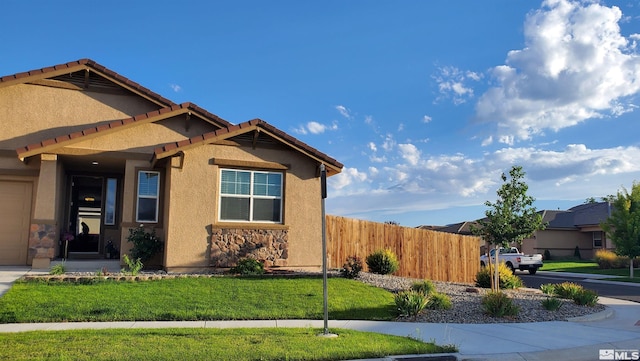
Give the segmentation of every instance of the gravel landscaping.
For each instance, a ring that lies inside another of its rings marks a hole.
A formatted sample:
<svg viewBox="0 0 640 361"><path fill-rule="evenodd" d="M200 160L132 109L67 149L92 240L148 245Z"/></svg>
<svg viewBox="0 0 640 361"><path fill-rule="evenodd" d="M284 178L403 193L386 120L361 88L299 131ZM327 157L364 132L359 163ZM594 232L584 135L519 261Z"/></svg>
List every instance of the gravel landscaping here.
<svg viewBox="0 0 640 361"><path fill-rule="evenodd" d="M570 318L596 313L604 310L605 306L598 304L592 307L576 305L572 300L562 300L563 304L558 311L547 311L540 302L550 296L544 294L539 290L530 289L504 290L520 308L519 316L508 318L499 318L486 315L482 310L481 299L489 290L466 284L459 284L433 281L437 291L448 295L451 299L453 306L450 310L425 310L415 318L400 318L399 321L438 323L503 323L526 322L559 321L566 321ZM413 283L419 280L387 275L380 275L361 272L357 279L362 282L394 292L409 289Z"/></svg>

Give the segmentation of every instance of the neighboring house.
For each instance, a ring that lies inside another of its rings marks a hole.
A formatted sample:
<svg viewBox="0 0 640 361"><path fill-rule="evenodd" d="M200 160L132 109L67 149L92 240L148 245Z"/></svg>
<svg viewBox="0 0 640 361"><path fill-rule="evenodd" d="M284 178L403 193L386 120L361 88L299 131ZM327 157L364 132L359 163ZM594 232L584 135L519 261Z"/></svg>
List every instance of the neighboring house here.
<svg viewBox="0 0 640 361"><path fill-rule="evenodd" d="M130 229L141 226L149 231L153 229L165 245L164 253L151 261L169 271L191 270L233 266L239 257L249 255L275 266L304 267L321 265L321 192L320 165L325 164L329 177L342 171L341 163L267 123L258 119L235 125L191 103L177 104L90 60L77 61L0 78L0 222L0 265L32 265L46 268L51 260L68 252L68 258L102 258L111 244L123 255L132 247L127 240Z"/></svg>
<svg viewBox="0 0 640 361"><path fill-rule="evenodd" d="M610 216L611 206L607 201L598 203L586 203L573 207L566 211L554 211L548 210L542 211L543 221L548 223L545 230L537 232L532 238L524 240L522 246L522 251L526 253L543 253L548 249L552 257L560 257L573 256L576 246L579 248L581 257L587 259L593 258L597 249L613 249L614 245L599 225Z"/></svg>
<svg viewBox="0 0 640 361"><path fill-rule="evenodd" d="M547 249L553 257L559 257L574 256L576 245L580 250L581 257L586 259L593 258L596 249L611 249L615 247L609 238L608 240L600 225L610 216L610 205L607 201L598 203L587 203L573 207L566 211L554 210L546 210L538 212L542 217L547 226L545 230L535 232L531 238L525 239L520 247L523 253L544 253ZM427 226L431 229L445 232L470 235L471 227L475 222L462 222L440 227ZM485 252L485 245L482 240L481 253Z"/></svg>

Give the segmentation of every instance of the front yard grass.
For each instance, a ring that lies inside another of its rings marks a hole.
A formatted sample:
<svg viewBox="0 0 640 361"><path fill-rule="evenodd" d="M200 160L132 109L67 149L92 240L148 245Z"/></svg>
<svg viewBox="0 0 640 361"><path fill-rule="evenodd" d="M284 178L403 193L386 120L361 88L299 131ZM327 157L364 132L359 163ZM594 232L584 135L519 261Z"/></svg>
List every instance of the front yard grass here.
<svg viewBox="0 0 640 361"><path fill-rule="evenodd" d="M596 262L589 260L545 260L541 270L547 271L560 272L578 273L597 274L615 276L619 276L622 278L614 277L608 280L640 283L640 269L634 269L634 279L629 278L629 268L611 269L600 269Z"/></svg>
<svg viewBox="0 0 640 361"><path fill-rule="evenodd" d="M144 281L130 281L96 280L84 284L56 281L18 281L0 300L0 323L107 321L228 320L291 319L323 319L323 290L321 277L199 277L195 278L180 278ZM330 278L328 283L329 305L329 315L330 319L391 320L396 316L393 293L356 281L340 278Z"/></svg>
<svg viewBox="0 0 640 361"><path fill-rule="evenodd" d="M234 320L257 319L323 319L322 279L318 277L285 278L281 277L201 277L167 279L148 281L124 281L102 280L86 281L82 284L57 281L18 281L0 300L0 322L122 321L127 320ZM378 358L390 355L423 354L457 352L453 345L440 346L410 338L340 329L330 329L338 338L318 337L322 330L309 328L254 328L226 329L204 328L177 328L173 329L126 329L47 331L0 333L0 359L23 360L172 360L179 359L202 360L332 360ZM395 317L394 299L390 292L352 280L331 277L328 282L330 319L390 320Z"/></svg>
<svg viewBox="0 0 640 361"><path fill-rule="evenodd" d="M379 358L390 355L456 352L452 346L439 347L431 343L424 343L410 338L339 329L330 331L339 334L337 338L316 337L322 330L312 329L280 329L145 329L87 330L30 332L0 334L0 359L5 360L148 360L267 360L338 360L372 358Z"/></svg>

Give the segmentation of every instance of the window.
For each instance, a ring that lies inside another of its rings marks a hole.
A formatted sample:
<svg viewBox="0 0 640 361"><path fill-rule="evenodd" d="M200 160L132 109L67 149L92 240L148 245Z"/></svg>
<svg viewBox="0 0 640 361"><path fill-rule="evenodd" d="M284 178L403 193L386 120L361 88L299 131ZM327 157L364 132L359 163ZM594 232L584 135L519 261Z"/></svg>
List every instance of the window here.
<svg viewBox="0 0 640 361"><path fill-rule="evenodd" d="M596 248L602 248L602 232L598 231L597 232L593 232L593 247Z"/></svg>
<svg viewBox="0 0 640 361"><path fill-rule="evenodd" d="M261 171L253 171L222 169L220 185L220 220L225 221L263 222L282 223L282 173Z"/></svg>
<svg viewBox="0 0 640 361"><path fill-rule="evenodd" d="M116 196L117 186L117 179L113 178L107 178L106 197L104 221L104 225L114 225L115 223Z"/></svg>
<svg viewBox="0 0 640 361"><path fill-rule="evenodd" d="M160 176L159 172L149 171L138 171L138 178L137 203L137 208L136 222L141 222L154 223L158 222L159 180Z"/></svg>

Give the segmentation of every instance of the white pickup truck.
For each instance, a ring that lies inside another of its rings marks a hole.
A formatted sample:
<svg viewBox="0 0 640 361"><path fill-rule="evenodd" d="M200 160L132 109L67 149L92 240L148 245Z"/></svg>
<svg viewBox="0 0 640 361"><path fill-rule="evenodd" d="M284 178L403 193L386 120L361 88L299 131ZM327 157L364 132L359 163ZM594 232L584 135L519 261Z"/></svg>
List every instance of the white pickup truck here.
<svg viewBox="0 0 640 361"><path fill-rule="evenodd" d="M543 258L541 254L526 255L520 252L516 247L506 248L501 247L498 260L502 263L505 263L514 273L516 269L523 270L528 270L529 274L535 274L539 268L543 267ZM487 254L480 257L481 267L487 266L488 261ZM492 263L495 260L495 249L491 249L490 254Z"/></svg>

